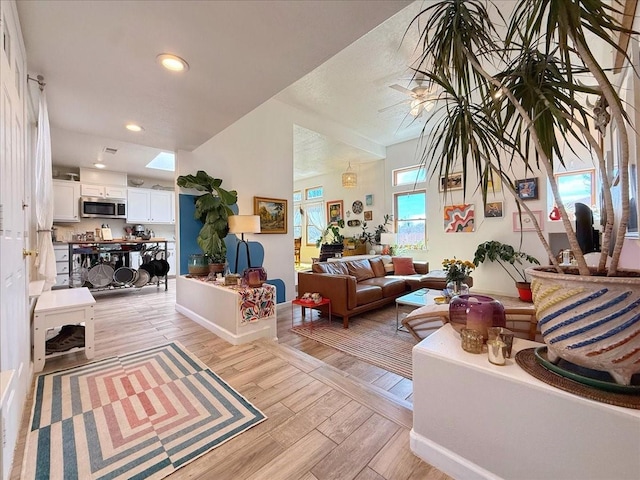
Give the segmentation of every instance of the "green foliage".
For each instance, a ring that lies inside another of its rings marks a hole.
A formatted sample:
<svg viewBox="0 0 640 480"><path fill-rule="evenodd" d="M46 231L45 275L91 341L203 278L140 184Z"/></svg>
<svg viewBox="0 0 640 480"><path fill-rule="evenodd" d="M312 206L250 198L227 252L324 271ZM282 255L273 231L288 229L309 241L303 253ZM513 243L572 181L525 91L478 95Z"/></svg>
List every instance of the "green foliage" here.
<svg viewBox="0 0 640 480"><path fill-rule="evenodd" d="M340 229L344 228L345 224L344 220L338 220L337 224L329 225L326 227L321 236L316 242L316 247L320 247L322 243L329 244L329 238L331 238L330 244L342 244L345 237L340 233ZM328 236L331 235L331 237Z"/></svg>
<svg viewBox="0 0 640 480"><path fill-rule="evenodd" d="M374 232L368 232L368 224L365 222L362 223L362 233L360 236L360 238L363 243L368 242L372 245L380 243L381 234L388 232L386 227L391 221L391 217L389 214L385 214L383 221L383 223L377 226Z"/></svg>
<svg viewBox="0 0 640 480"><path fill-rule="evenodd" d="M479 189L486 205L489 181L498 176L514 195L514 172L545 172L556 204L560 207L564 227L581 273L589 273L560 196L553 171L564 164L566 156L576 154L572 147L585 146L598 155L597 139L593 136L594 114L585 99L589 95L598 97L610 111L624 145L629 118L619 97L592 51L593 45L603 42L626 56L617 43L618 33L638 34L621 27L616 18L621 3L602 0L518 0L509 21L503 19L499 6L484 0L442 0L426 3L407 29L418 28L416 75L424 77L428 85L439 92L437 106L423 128L421 164L427 167L431 176L447 176L462 169L464 193ZM609 214L603 236L603 250L607 250L614 222L612 202L605 182L604 204ZM624 191L621 212L617 211L616 225L627 226L628 205ZM624 228L618 227L611 269L615 272L617 265L617 252L624 238ZM626 172L628 159L627 150L622 150L619 171ZM600 178L606 179L609 173L599 157ZM626 179L621 178L621 189L628 190ZM445 182L443 196L447 197L449 188ZM546 250L550 253L549 244L541 238ZM469 181L474 176L479 180L476 185ZM606 122L597 128L606 128Z"/></svg>
<svg viewBox="0 0 640 480"><path fill-rule="evenodd" d="M204 223L196 240L202 250L210 259L211 263L224 263L226 259L226 246L224 239L229 232L228 217L234 213L230 207L237 203L237 194L236 190L228 191L221 187L222 180L211 177L205 171L198 171L196 175L178 176L177 181L178 186L185 188L190 188L206 192L196 199L194 217Z"/></svg>
<svg viewBox="0 0 640 480"><path fill-rule="evenodd" d="M527 282L524 270L526 267L523 260L531 264L535 264L539 265L540 263L536 258L523 252L516 250L513 246L496 241L489 241L479 244L474 255L473 265L477 266L486 261L497 262L515 282ZM512 271L519 275L520 279L516 279Z"/></svg>

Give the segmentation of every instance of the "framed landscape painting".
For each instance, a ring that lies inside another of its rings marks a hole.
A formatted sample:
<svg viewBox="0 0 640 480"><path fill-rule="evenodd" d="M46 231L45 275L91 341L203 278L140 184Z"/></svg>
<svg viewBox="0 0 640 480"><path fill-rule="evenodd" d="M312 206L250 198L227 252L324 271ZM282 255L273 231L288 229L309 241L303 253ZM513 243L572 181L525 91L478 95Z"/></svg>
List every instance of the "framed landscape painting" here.
<svg viewBox="0 0 640 480"><path fill-rule="evenodd" d="M254 215L260 215L260 221L261 233L274 234L287 234L287 199L279 199L258 197L254 197Z"/></svg>

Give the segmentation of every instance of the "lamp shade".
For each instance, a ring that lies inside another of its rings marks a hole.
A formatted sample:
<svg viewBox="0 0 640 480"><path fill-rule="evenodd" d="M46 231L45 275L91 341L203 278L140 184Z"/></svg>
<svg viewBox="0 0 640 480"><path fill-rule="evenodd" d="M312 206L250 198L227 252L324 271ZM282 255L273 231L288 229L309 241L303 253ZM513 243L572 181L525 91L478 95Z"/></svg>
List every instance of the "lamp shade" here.
<svg viewBox="0 0 640 480"><path fill-rule="evenodd" d="M260 224L260 216L256 215L233 215L228 218L230 233L261 233Z"/></svg>
<svg viewBox="0 0 640 480"><path fill-rule="evenodd" d="M346 188L353 188L357 186L357 176L356 172L352 171L350 163L347 169L342 175L342 186Z"/></svg>
<svg viewBox="0 0 640 480"><path fill-rule="evenodd" d="M394 233L381 233L380 238L380 243L383 245L395 245L396 243L396 234Z"/></svg>

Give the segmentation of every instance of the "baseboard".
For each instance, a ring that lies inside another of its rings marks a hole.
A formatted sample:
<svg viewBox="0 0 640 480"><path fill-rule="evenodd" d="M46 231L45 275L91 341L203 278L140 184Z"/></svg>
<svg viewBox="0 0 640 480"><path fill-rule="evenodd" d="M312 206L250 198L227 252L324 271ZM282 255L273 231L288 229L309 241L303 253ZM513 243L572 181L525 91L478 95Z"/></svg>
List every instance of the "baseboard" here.
<svg viewBox="0 0 640 480"><path fill-rule="evenodd" d="M268 325L260 329L252 331L242 335L236 335L225 329L209 321L205 318L189 309L181 305L176 303L175 310L197 323L233 345L238 345L250 342L264 337L263 332L270 329ZM277 336L271 340L277 341Z"/></svg>
<svg viewBox="0 0 640 480"><path fill-rule="evenodd" d="M412 429L410 433L410 446L413 453L426 462L452 477L468 480L498 480L502 478L488 471L450 450L417 433Z"/></svg>

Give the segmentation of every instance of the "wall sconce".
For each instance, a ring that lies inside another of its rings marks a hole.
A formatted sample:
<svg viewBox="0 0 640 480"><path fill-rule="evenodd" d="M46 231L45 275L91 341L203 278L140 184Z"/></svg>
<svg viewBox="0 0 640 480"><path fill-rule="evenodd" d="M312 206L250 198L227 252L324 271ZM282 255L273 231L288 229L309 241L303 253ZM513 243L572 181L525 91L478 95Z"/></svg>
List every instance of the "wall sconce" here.
<svg viewBox="0 0 640 480"><path fill-rule="evenodd" d="M228 217L229 225L229 232L234 234L241 233L241 239L237 244L236 250L235 267L234 272L238 274L238 265L240 244L244 244L247 256L247 265L250 269L251 265L248 243L244 238L244 233L261 233L260 224L260 216L256 215L233 215Z"/></svg>
<svg viewBox="0 0 640 480"><path fill-rule="evenodd" d="M352 171L351 166L349 161L348 169L342 174L342 186L345 188L353 188L357 186L357 176L356 172Z"/></svg>

